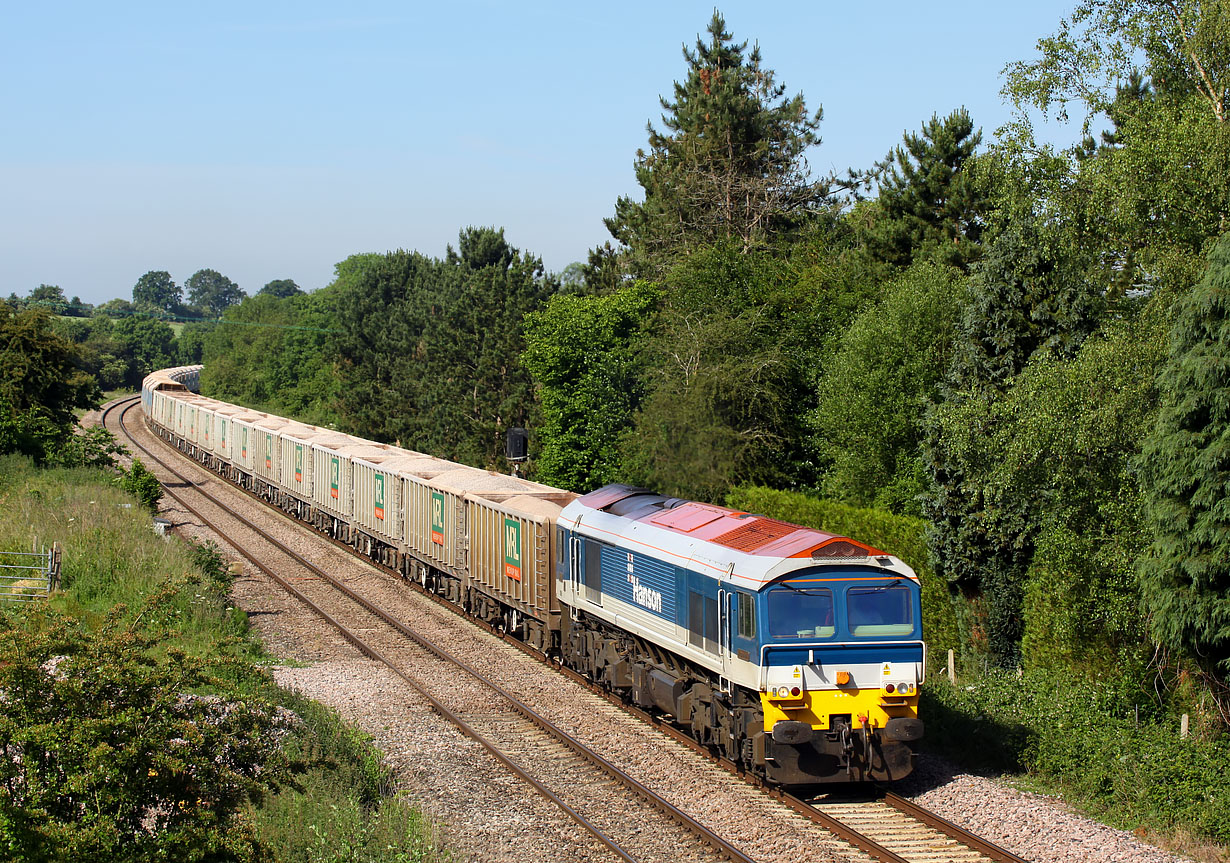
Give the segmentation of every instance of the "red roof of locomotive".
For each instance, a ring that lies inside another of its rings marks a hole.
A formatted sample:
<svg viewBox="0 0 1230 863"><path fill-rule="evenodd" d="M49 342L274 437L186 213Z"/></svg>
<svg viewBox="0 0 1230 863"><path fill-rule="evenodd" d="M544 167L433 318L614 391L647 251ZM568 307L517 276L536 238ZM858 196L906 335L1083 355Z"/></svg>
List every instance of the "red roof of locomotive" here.
<svg viewBox="0 0 1230 863"><path fill-rule="evenodd" d="M845 537L759 515L704 503L666 499L645 490L621 485L609 485L579 497L579 502L593 509L604 510L636 496L648 496L662 501L663 506L624 517L752 555L786 558L801 557L831 558L884 556L884 552Z"/></svg>

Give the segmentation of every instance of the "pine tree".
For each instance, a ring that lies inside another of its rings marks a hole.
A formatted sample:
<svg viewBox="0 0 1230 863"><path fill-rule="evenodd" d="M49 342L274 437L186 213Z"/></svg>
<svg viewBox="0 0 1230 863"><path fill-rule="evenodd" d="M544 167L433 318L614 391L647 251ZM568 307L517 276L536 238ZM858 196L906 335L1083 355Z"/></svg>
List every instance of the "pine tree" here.
<svg viewBox="0 0 1230 863"><path fill-rule="evenodd" d="M1205 276L1178 307L1172 331L1169 358L1158 379L1163 401L1156 425L1138 463L1147 497L1146 516L1152 525L1153 545L1140 564L1141 585L1155 638L1164 646L1185 651L1207 669L1230 680L1230 234L1223 235L1213 247Z"/></svg>
<svg viewBox="0 0 1230 863"><path fill-rule="evenodd" d="M963 107L942 120L935 114L923 127L921 133L905 133L903 146L897 146L879 166L879 216L863 233L863 239L872 255L898 267L907 267L916 259L925 257L965 269L981 254L980 240L983 230L981 216L988 204L987 195L978 189L966 168L981 140L981 130L975 131L969 112Z"/></svg>
<svg viewBox="0 0 1230 863"><path fill-rule="evenodd" d="M716 10L708 28L709 41L697 40L695 50L683 49L688 69L685 81L674 86L674 101L662 100L664 132L648 127L650 152L637 151L635 174L646 196L642 203L621 196L614 217L604 220L613 237L629 251L633 271L640 275L658 276L693 248L720 240L735 239L746 251L791 228L826 198L823 185L809 181L804 153L820 141L818 130L822 113L808 114L802 94L786 99L784 85L776 83L773 71L764 68L758 46L746 54L747 42L736 43Z"/></svg>

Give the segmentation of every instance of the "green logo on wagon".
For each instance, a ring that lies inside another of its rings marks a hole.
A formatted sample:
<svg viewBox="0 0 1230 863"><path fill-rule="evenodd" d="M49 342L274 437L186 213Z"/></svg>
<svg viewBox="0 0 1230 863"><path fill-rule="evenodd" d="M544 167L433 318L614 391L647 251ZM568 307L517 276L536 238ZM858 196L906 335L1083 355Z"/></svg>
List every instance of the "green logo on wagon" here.
<svg viewBox="0 0 1230 863"><path fill-rule="evenodd" d="M431 491L431 533L430 538L432 543L443 545L445 525L444 520L444 496L441 492Z"/></svg>
<svg viewBox="0 0 1230 863"><path fill-rule="evenodd" d="M330 485L330 497L334 499L339 499L340 471L340 463L339 458L335 456L330 456L330 463L329 477Z"/></svg>
<svg viewBox="0 0 1230 863"><path fill-rule="evenodd" d="M505 517L504 522L504 545L505 577L521 582L522 576L521 561L522 557L521 534L521 524L519 520Z"/></svg>
<svg viewBox="0 0 1230 863"><path fill-rule="evenodd" d="M385 476L377 472L374 476L374 515L376 519L381 520L385 519Z"/></svg>

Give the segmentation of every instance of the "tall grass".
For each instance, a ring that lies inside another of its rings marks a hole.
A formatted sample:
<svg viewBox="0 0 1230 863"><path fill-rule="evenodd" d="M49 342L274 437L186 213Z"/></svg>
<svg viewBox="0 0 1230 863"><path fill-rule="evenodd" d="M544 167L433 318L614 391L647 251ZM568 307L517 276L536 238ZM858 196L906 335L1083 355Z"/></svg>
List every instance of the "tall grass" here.
<svg viewBox="0 0 1230 863"><path fill-rule="evenodd" d="M277 688L259 666L270 659L250 632L245 615L229 603L230 573L211 546L193 546L154 534L150 515L108 475L92 469L40 469L21 456L3 456L0 465L0 550L24 550L58 541L62 550L62 589L48 600L52 607L75 618L87 629L97 629L113 613L155 632L167 632L165 646L217 661L219 692L239 698L250 692L267 697L294 711L303 722L283 743L310 766L297 785L267 797L247 814L263 846L275 861L373 861L396 863L447 859L431 826L410 803L393 795L390 777L371 741L324 707ZM15 604L0 604L0 625L21 626L29 611ZM170 599L151 604L147 599L170 589Z"/></svg>

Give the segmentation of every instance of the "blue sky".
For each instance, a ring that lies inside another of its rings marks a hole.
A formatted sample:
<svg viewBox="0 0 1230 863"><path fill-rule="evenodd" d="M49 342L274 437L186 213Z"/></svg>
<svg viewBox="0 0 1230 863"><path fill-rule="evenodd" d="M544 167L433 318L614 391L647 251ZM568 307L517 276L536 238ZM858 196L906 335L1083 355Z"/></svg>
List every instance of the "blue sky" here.
<svg viewBox="0 0 1230 863"><path fill-rule="evenodd" d="M550 270L559 270L608 237L602 223L620 194L638 195L632 167L648 121L659 122L659 100L686 71L680 48L704 30L715 6L710 2L346 3L50 3L6 3L0 45L0 297L49 282L90 303L131 296L132 285L147 270L168 270L180 284L199 268L216 268L252 294L271 279L291 278L309 291L330 282L334 264L350 254L404 248L440 256L465 225L499 225L513 245L539 255ZM1009 115L999 95L1005 63L1033 57L1036 40L1052 31L1074 2L815 2L728 2L719 6L736 38L759 43L766 65L813 109L823 105L822 145L808 156L814 173L868 166L929 117L965 105L988 139Z"/></svg>

